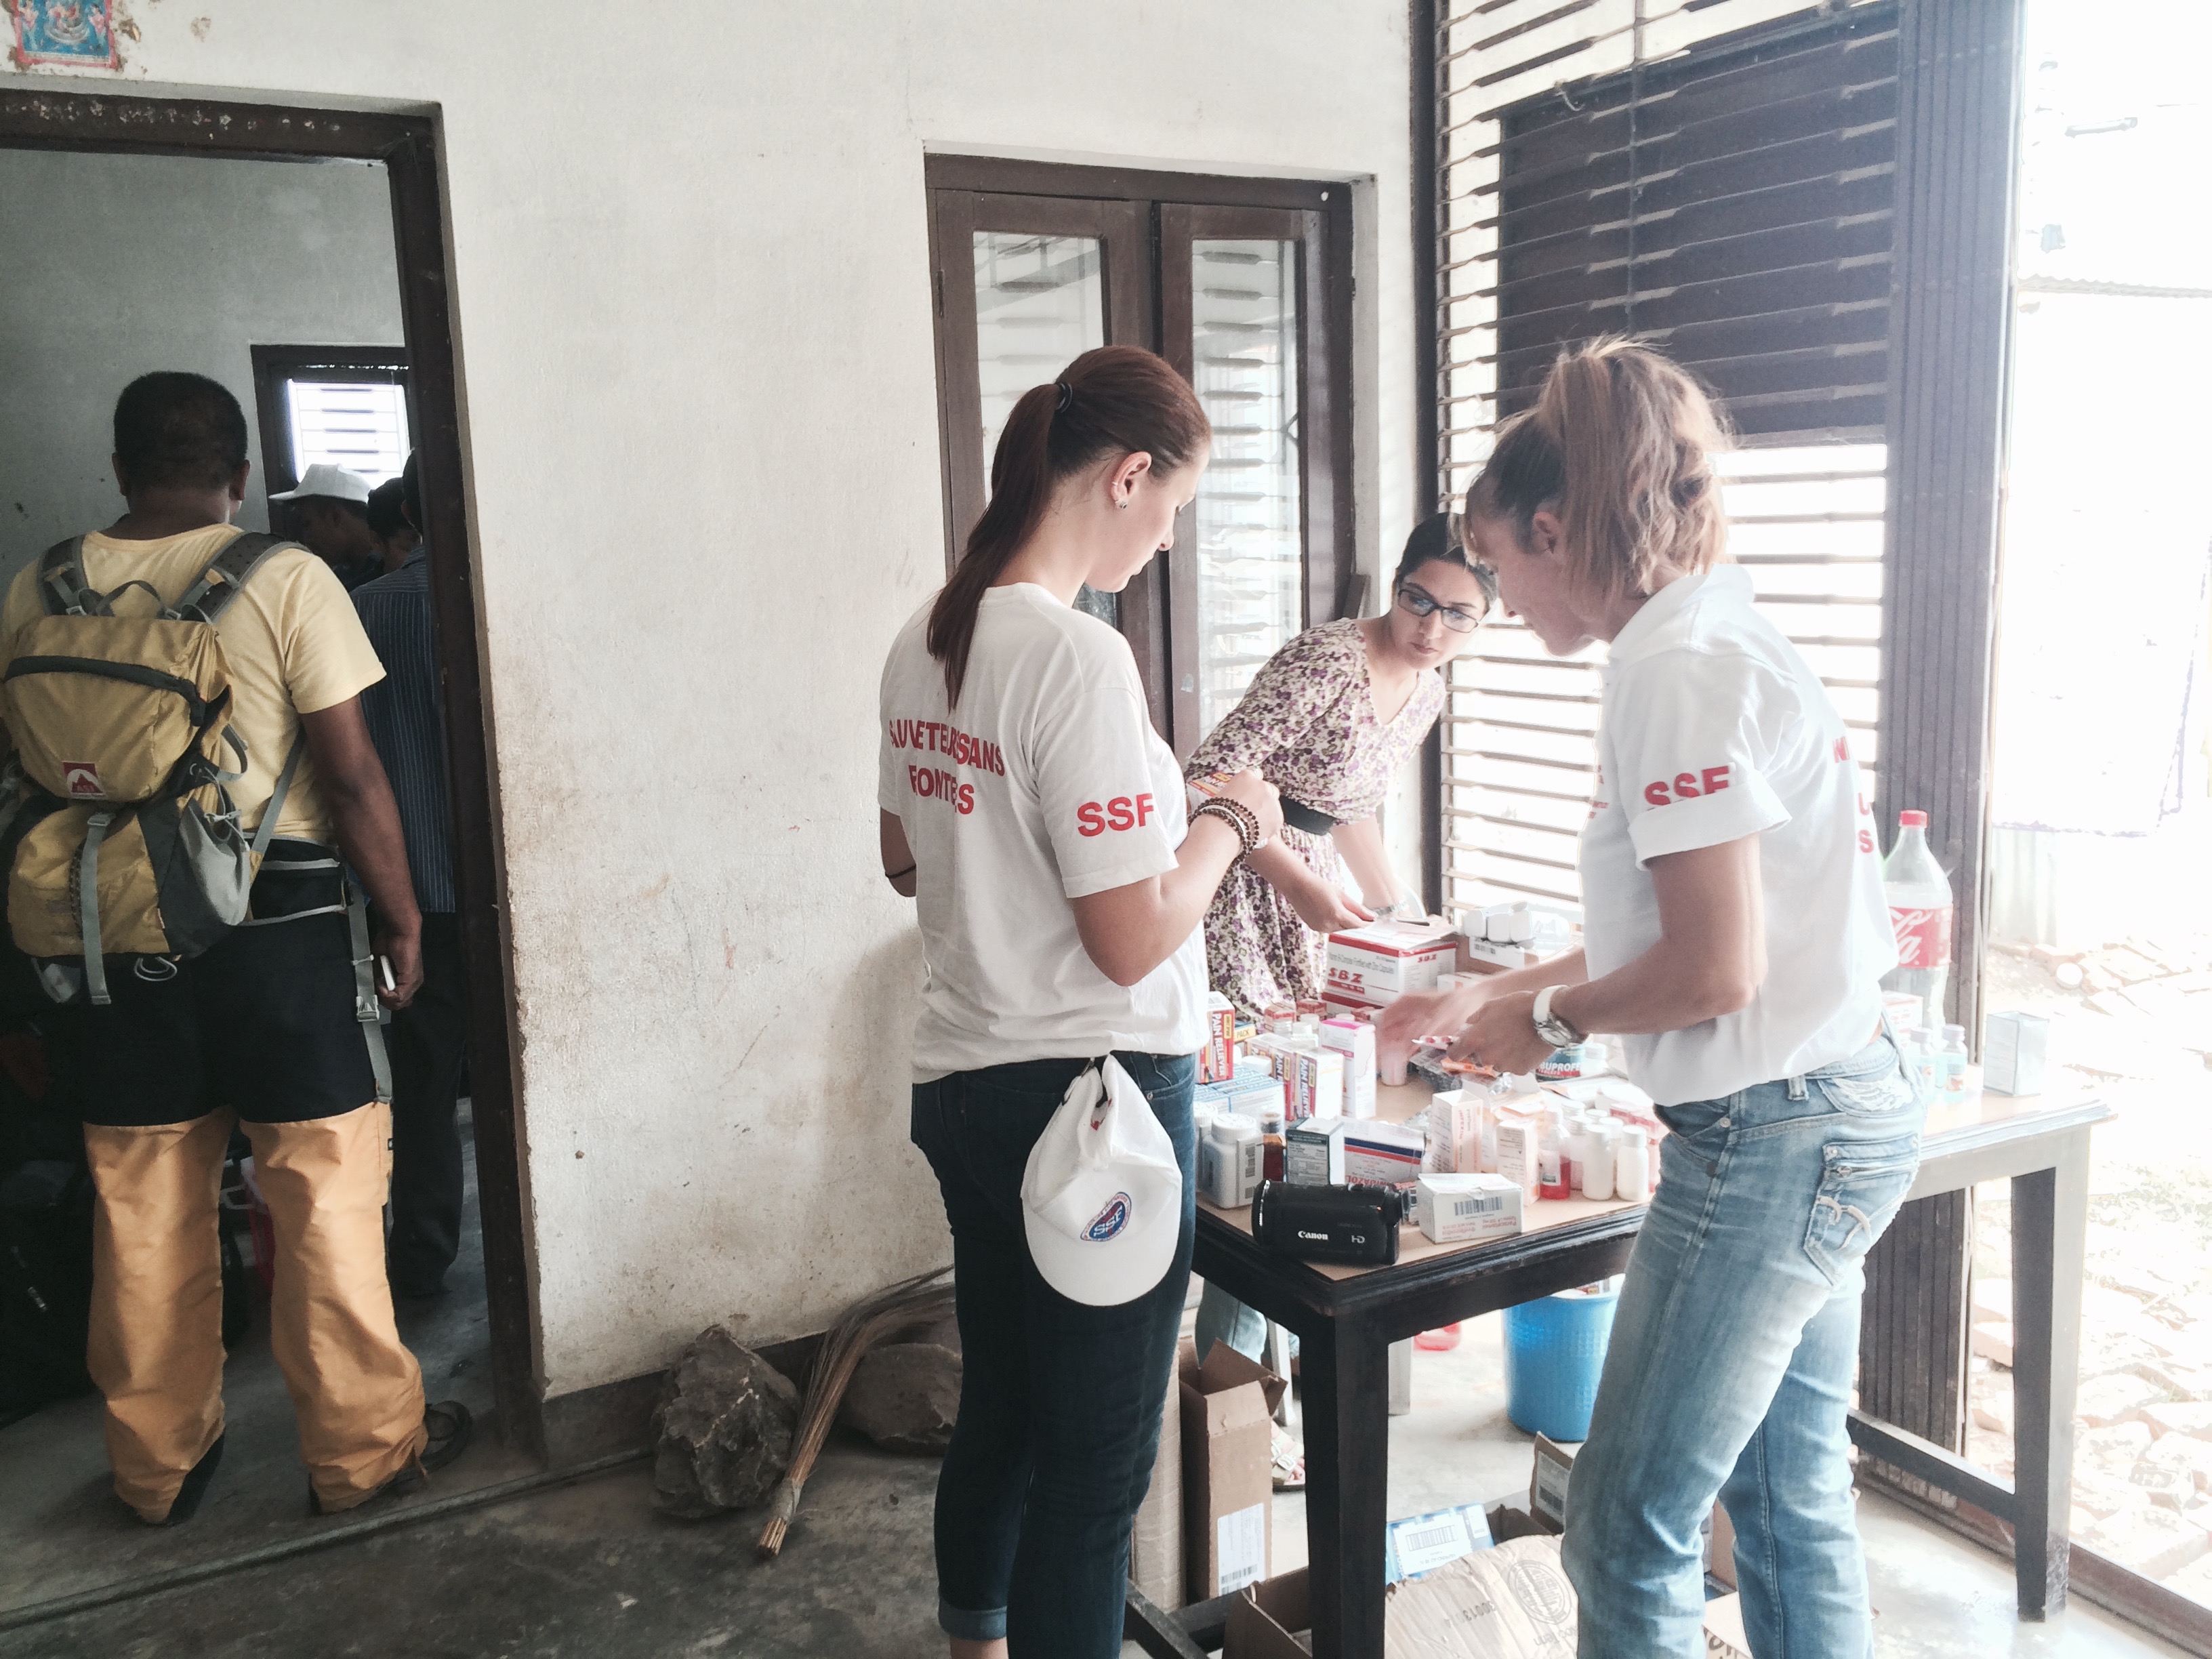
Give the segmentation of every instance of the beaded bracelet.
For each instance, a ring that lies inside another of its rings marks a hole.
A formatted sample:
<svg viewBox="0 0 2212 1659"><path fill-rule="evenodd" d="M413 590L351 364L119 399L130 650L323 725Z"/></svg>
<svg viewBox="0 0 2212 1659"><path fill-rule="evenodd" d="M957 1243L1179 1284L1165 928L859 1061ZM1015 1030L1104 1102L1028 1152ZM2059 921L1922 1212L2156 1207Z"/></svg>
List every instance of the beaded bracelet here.
<svg viewBox="0 0 2212 1659"><path fill-rule="evenodd" d="M1193 811L1192 820L1206 816L1216 817L1231 824L1242 843L1239 860L1257 849L1261 841L1257 815L1241 802L1218 796L1208 799Z"/></svg>

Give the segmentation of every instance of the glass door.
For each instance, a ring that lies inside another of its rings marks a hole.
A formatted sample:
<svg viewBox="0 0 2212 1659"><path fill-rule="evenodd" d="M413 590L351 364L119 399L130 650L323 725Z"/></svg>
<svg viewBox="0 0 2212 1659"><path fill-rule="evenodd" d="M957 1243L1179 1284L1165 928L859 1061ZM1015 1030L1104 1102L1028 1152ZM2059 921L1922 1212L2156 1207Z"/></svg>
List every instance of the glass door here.
<svg viewBox="0 0 2212 1659"><path fill-rule="evenodd" d="M1174 748L1184 757L1241 698L1261 665L1296 633L1338 614L1334 466L1328 399L1314 394L1326 365L1321 252L1322 215L1291 210L1168 204L1161 209L1162 318L1165 354L1196 387L1215 431L1212 460L1196 500L1180 524L1169 568Z"/></svg>

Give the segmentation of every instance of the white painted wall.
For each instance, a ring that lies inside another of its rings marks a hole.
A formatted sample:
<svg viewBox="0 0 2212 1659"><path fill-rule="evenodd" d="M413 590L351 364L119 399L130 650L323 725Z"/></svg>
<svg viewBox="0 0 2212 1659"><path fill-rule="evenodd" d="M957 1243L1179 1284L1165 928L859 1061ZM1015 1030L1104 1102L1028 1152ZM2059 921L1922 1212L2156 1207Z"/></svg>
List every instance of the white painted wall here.
<svg viewBox="0 0 2212 1659"><path fill-rule="evenodd" d="M891 635L940 580L943 550L923 166L925 149L1359 179L1357 468L1362 557L1403 541L1413 496L1407 14L1402 0L969 0L969 3L671 4L629 14L567 0L305 7L279 0L135 1L123 82L267 98L414 100L441 114L470 463L518 961L528 1179L546 1390L557 1394L660 1367L706 1322L727 1316L752 1341L822 1329L854 1295L950 1255L933 1182L905 1140L908 1041L920 964L910 913L878 877L872 827L876 674Z"/></svg>
<svg viewBox="0 0 2212 1659"><path fill-rule="evenodd" d="M240 398L248 419L252 467L242 522L265 529L267 508L249 347L254 344L389 345L402 340L388 178L382 164L331 162L309 165L0 149L0 249L5 249L5 294L0 294L0 584L56 540L111 522L123 509L109 465L114 400L131 379L155 369L189 369L222 381Z"/></svg>

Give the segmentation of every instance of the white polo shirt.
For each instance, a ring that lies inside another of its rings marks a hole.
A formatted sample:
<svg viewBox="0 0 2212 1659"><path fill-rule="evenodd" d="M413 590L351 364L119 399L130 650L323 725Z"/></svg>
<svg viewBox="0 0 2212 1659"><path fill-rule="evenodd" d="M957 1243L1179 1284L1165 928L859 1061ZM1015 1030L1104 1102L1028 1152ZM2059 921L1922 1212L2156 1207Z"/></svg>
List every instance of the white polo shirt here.
<svg viewBox="0 0 2212 1659"><path fill-rule="evenodd" d="M879 806L900 817L917 864L917 908L928 973L915 1038L914 1080L1019 1060L1101 1055L1117 1049L1164 1054L1194 1054L1204 1042L1205 963L1201 929L1135 987L1115 985L1084 951L1069 901L1172 871L1187 828L1180 767L1152 727L1133 658L1117 631L1031 584L986 590L957 709L948 705L942 665L926 649L927 606L902 630L886 661L880 684Z"/></svg>
<svg viewBox="0 0 2212 1659"><path fill-rule="evenodd" d="M1594 979L1626 965L1662 937L1649 860L1758 835L1768 967L1765 981L1747 1008L1679 1031L1626 1037L1627 1073L1661 1105L1715 1098L1846 1058L1868 1042L1882 1012L1878 981L1896 962L1870 815L1842 721L1819 679L1781 633L1755 611L1748 574L1725 566L1668 584L1645 603L1615 639L1602 672L1599 787L1580 847L1588 971Z"/></svg>

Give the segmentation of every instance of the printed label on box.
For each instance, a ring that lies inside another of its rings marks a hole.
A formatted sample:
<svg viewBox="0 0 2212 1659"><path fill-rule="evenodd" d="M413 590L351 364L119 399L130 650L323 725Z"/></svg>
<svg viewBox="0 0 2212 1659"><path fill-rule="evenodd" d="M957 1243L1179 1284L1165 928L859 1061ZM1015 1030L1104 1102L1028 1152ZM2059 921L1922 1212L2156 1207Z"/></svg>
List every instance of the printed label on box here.
<svg viewBox="0 0 2212 1659"><path fill-rule="evenodd" d="M1217 1523L1218 1595L1229 1595L1266 1577L1265 1548L1265 1504L1256 1504L1220 1516Z"/></svg>
<svg viewBox="0 0 2212 1659"><path fill-rule="evenodd" d="M1391 1535L1401 1575L1413 1576L1449 1563L1470 1553L1474 1547L1468 1536L1465 1519L1455 1510L1392 1524Z"/></svg>

